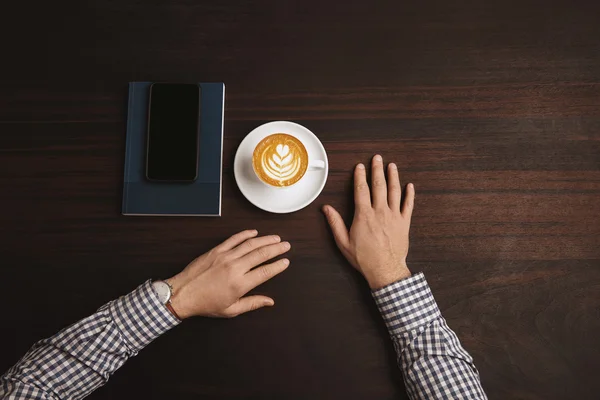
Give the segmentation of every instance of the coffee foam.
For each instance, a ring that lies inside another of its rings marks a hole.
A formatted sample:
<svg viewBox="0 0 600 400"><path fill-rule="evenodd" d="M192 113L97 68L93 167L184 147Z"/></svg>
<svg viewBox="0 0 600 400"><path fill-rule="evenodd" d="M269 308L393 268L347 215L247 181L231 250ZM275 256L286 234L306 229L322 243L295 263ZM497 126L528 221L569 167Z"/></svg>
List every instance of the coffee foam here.
<svg viewBox="0 0 600 400"><path fill-rule="evenodd" d="M282 133L277 133L264 138L255 148L253 156L253 167L259 178L270 185L283 187L292 185L301 179L307 170L308 164L308 154L303 144L296 137Z"/></svg>

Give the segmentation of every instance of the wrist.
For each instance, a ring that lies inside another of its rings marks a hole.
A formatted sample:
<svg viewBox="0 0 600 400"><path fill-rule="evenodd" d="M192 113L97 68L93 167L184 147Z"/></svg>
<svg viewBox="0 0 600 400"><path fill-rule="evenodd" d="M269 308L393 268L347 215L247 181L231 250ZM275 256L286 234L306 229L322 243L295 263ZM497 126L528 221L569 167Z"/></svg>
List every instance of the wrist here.
<svg viewBox="0 0 600 400"><path fill-rule="evenodd" d="M367 281L371 289L374 290L380 289L391 284L407 278L411 276L411 273L407 266L406 261L399 264L401 265L396 265L390 268L384 268L379 271L375 274L373 276L367 277Z"/></svg>
<svg viewBox="0 0 600 400"><path fill-rule="evenodd" d="M177 275L165 280L171 287L171 297L169 301L170 306L172 310L180 320L188 319L191 315L187 309L184 299L185 297L184 292L185 282L183 278Z"/></svg>

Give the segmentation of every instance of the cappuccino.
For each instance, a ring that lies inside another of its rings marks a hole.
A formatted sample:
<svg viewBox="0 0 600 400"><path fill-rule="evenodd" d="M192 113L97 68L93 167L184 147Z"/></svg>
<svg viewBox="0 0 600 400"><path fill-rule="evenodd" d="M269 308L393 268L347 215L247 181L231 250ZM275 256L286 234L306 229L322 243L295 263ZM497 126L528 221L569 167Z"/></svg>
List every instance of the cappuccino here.
<svg viewBox="0 0 600 400"><path fill-rule="evenodd" d="M300 140L293 136L283 133L277 133L268 136L261 140L256 147L253 153L253 168L257 176L265 183L277 187L285 187L293 185L301 179L307 171L308 165L308 154L305 147Z"/></svg>

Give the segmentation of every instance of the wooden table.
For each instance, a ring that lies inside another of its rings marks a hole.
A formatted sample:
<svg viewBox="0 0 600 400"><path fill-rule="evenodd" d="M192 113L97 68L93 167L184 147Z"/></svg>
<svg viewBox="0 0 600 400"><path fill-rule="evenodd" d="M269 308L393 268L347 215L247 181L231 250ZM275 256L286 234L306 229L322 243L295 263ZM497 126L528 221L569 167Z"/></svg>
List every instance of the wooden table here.
<svg viewBox="0 0 600 400"><path fill-rule="evenodd" d="M389 339L364 283L337 252L319 208L329 202L351 217L351 169L377 152L400 165L404 182L414 182L418 191L409 258L412 271L424 271L446 319L475 359L490 399L596 399L600 390L600 223L600 26L598 1L322 1L204 1L74 0L63 2L12 2L3 6L0 28L0 203L2 338L0 369L4 372L36 341L93 312L98 307L150 278L168 277L231 234L248 227L279 234L293 243L291 269L259 289L277 299L276 307L232 320L191 319L151 345L120 370L92 399L381 399L406 398ZM224 198L222 218L176 218L122 217L120 213L123 167L127 81L224 81L227 87L224 160ZM306 125L321 138L329 155L331 171L323 193L310 207L289 216L270 215L253 207L236 188L231 167L236 147L251 128L270 120L291 120Z"/></svg>

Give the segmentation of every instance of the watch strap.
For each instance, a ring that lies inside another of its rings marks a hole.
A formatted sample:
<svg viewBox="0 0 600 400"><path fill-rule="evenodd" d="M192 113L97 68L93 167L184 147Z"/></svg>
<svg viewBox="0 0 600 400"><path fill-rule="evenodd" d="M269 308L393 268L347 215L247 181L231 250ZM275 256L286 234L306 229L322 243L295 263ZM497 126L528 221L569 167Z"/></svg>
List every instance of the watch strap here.
<svg viewBox="0 0 600 400"><path fill-rule="evenodd" d="M181 321L182 320L172 306L171 302L169 300L165 305L170 312L179 320Z"/></svg>

